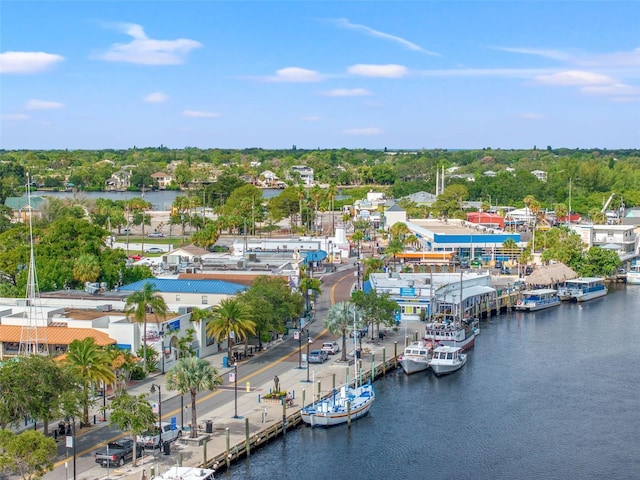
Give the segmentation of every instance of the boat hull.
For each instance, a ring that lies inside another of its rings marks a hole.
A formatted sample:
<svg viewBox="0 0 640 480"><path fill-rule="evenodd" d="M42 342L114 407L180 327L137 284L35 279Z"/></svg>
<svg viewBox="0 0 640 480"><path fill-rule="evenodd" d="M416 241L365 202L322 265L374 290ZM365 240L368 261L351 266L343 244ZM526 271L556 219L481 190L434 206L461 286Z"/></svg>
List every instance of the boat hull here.
<svg viewBox="0 0 640 480"><path fill-rule="evenodd" d="M553 307L560 306L561 302L559 298L554 302L529 304L525 303L516 305L516 310L521 311L528 311L530 312L542 310Z"/></svg>
<svg viewBox="0 0 640 480"><path fill-rule="evenodd" d="M630 285L640 285L640 271L636 272L627 272L626 277L626 283Z"/></svg>
<svg viewBox="0 0 640 480"><path fill-rule="evenodd" d="M429 367L429 358L411 358L403 357L399 362L402 368L406 374L412 374L427 370Z"/></svg>
<svg viewBox="0 0 640 480"><path fill-rule="evenodd" d="M349 388L343 387L345 391L328 398L309 406L305 407L301 410L301 417L303 422L313 427L329 427L347 423L349 420L353 421L367 415L375 399L375 395L372 384L368 384L355 388ZM351 408L347 411L347 401L351 402Z"/></svg>
<svg viewBox="0 0 640 480"><path fill-rule="evenodd" d="M467 360L467 355L462 353L459 357L459 361L448 363L441 363L432 361L430 366L432 370L437 376L441 376L446 375L453 373L462 368L465 364Z"/></svg>

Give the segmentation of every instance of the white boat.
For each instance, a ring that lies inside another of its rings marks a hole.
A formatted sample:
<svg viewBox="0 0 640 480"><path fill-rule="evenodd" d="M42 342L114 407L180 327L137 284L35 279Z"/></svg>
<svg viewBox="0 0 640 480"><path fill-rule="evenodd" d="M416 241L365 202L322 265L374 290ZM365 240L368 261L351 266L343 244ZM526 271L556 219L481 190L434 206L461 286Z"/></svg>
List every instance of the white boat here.
<svg viewBox="0 0 640 480"><path fill-rule="evenodd" d="M429 366L429 362L433 353L433 345L431 342L417 341L406 346L403 353L398 360L400 364L406 374L410 374L426 370Z"/></svg>
<svg viewBox="0 0 640 480"><path fill-rule="evenodd" d="M333 395L316 402L301 409L302 420L313 427L318 426L328 427L346 423L350 420L355 420L364 416L368 413L375 398L375 392L372 384L368 383L357 387L342 386L339 391L334 390Z"/></svg>
<svg viewBox="0 0 640 480"><path fill-rule="evenodd" d="M466 350L474 345L475 337L480 333L476 323L461 322L453 319L440 322L434 322L426 324L426 329L424 339L442 345L456 347Z"/></svg>
<svg viewBox="0 0 640 480"><path fill-rule="evenodd" d="M163 473L152 478L155 480L214 480L214 470L195 467L185 467L173 466Z"/></svg>
<svg viewBox="0 0 640 480"><path fill-rule="evenodd" d="M522 292L522 298L517 301L516 310L527 311L536 311L561 305L561 301L558 295L558 291L554 289L534 289Z"/></svg>
<svg viewBox="0 0 640 480"><path fill-rule="evenodd" d="M461 348L448 346L440 346L435 348L430 364L431 368L436 375L443 375L452 373L463 367L467 360L467 355L463 353Z"/></svg>
<svg viewBox="0 0 640 480"><path fill-rule="evenodd" d="M604 277L582 277L570 280L567 280L564 285L557 291L561 300L567 300L581 302L605 296L607 293L607 288Z"/></svg>
<svg viewBox="0 0 640 480"><path fill-rule="evenodd" d="M632 285L640 285L640 261L636 260L629 268L626 273L626 283Z"/></svg>

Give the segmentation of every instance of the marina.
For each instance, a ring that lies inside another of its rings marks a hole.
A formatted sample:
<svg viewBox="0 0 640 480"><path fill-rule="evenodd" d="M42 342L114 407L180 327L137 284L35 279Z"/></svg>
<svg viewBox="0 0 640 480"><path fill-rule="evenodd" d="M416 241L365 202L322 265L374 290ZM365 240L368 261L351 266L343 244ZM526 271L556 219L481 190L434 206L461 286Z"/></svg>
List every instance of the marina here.
<svg viewBox="0 0 640 480"><path fill-rule="evenodd" d="M640 382L640 374L631 362L612 370L610 366L614 356L627 356L638 350L635 340L640 334L640 322L626 313L640 310L640 289L617 286L605 301L581 304L565 303L561 307L528 313L516 311L493 317L482 322L482 333L464 367L454 375L437 376L429 372L408 376L400 369L391 370L375 382L377 399L375 408L348 430L344 428L321 429L301 428L288 432L286 440L274 442L224 471L217 474L216 478L257 480L265 478L279 464L278 475L284 480L319 477L326 474L329 465L335 472L357 472L358 478L378 478L382 472L389 472L389 456L379 454L383 436L385 445L393 445L393 471L389 478L417 477L424 473L424 464L438 462L438 476L446 478L492 479L497 478L596 479L601 478L634 479L637 473L635 422L637 403L630 394L630 386ZM613 352L601 348L602 337L627 331ZM420 409L411 411L400 407L409 405L420 397ZM429 435L406 435L419 429L429 429ZM445 442L441 438L456 438L456 448ZM415 462L416 451L424 452L423 462ZM466 461L460 462L460 450L465 452Z"/></svg>

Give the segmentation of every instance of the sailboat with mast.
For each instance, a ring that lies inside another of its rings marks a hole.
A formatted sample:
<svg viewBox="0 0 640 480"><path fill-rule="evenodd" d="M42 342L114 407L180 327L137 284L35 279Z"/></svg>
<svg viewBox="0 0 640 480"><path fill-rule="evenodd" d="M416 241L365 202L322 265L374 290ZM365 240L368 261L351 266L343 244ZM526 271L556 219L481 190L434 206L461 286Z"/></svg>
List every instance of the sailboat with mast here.
<svg viewBox="0 0 640 480"><path fill-rule="evenodd" d="M301 416L303 421L313 427L317 426L328 427L346 423L364 416L368 413L375 399L374 385L370 382L363 384L358 371L359 360L354 356L354 374L353 387L350 381L338 390L334 389L331 395L317 401L301 409ZM356 346L356 335L354 335L354 353ZM355 312L354 313L354 331L356 331Z"/></svg>

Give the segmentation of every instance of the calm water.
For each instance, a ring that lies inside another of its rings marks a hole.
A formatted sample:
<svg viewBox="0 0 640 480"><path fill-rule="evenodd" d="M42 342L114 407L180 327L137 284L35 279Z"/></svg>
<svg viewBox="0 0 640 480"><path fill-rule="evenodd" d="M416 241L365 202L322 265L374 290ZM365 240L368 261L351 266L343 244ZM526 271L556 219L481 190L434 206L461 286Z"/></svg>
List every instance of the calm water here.
<svg viewBox="0 0 640 480"><path fill-rule="evenodd" d="M327 429L299 428L253 454L250 458L216 477L231 479L369 479L387 478L392 479L640 479L640 445L638 431L640 427L640 287L616 286L605 298L582 304L564 304L557 308L535 313L518 312L491 318L486 322L464 369L450 376L437 378L430 373L407 377L400 370L376 382L377 400L369 415L354 423L350 431L344 426Z"/></svg>
<svg viewBox="0 0 640 480"><path fill-rule="evenodd" d="M62 192L34 191L31 196L51 196L57 198L70 198L76 195L92 199L102 198L114 200L126 200L134 198L138 198L142 196L142 192L79 192L75 194L72 192ZM153 205L153 209L163 211L170 210L176 197L188 195L188 192L170 191L157 191L145 192L144 198ZM283 191L279 189L263 189L263 198L268 199L272 198L280 194Z"/></svg>

